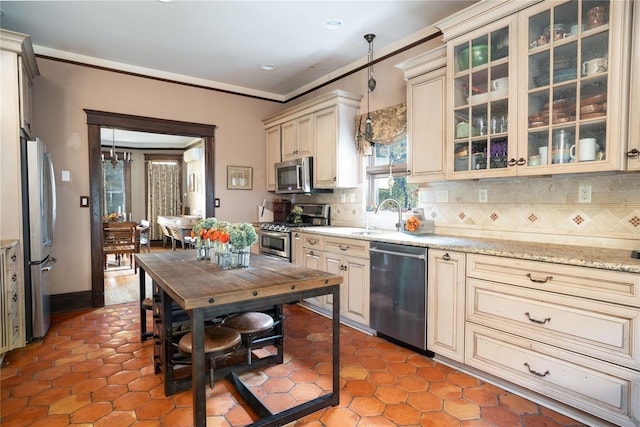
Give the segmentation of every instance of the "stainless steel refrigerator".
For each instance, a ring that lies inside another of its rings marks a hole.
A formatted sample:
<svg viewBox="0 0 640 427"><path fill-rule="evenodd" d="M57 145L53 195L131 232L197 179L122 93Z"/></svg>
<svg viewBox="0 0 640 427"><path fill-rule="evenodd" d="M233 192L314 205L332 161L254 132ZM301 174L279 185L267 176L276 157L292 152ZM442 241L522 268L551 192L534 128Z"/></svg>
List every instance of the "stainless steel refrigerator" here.
<svg viewBox="0 0 640 427"><path fill-rule="evenodd" d="M57 260L49 254L53 242L56 214L56 194L55 177L50 154L46 150L46 145L38 138L34 140L23 140L21 153L23 170L22 176L23 200L23 231L25 270L25 300L26 334L27 342L45 335L50 325L50 296L49 275Z"/></svg>

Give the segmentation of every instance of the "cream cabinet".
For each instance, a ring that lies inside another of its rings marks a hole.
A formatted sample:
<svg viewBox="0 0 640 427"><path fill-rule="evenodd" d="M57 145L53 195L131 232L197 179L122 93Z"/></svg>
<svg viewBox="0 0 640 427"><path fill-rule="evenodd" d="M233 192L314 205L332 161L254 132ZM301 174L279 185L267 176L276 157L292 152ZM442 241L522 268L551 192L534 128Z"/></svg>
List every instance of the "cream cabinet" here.
<svg viewBox="0 0 640 427"><path fill-rule="evenodd" d="M476 13L471 9L438 24L447 40L448 58L447 158L449 179L552 174L620 170L624 168L622 160L627 144L626 140L629 70L628 48L630 43L631 2L605 1L571 1L480 3L475 5Z"/></svg>
<svg viewBox="0 0 640 427"><path fill-rule="evenodd" d="M640 3L636 1L633 11L633 28L631 58L630 91L629 102L629 121L628 138L629 142L626 153L627 163L627 170L634 171L640 170L640 120L636 119L640 117Z"/></svg>
<svg viewBox="0 0 640 427"><path fill-rule="evenodd" d="M319 111L314 114L315 126L315 137L314 178L314 187L324 189L353 188L358 185L359 171L359 157L354 139L355 135L355 117L360 104L350 100Z"/></svg>
<svg viewBox="0 0 640 427"><path fill-rule="evenodd" d="M369 242L362 240L337 238L326 236L324 244L324 271L343 276L343 282L341 286L340 307L341 316L367 326L369 325L369 276L370 272L369 253ZM331 296L327 296L325 308L332 308Z"/></svg>
<svg viewBox="0 0 640 427"><path fill-rule="evenodd" d="M25 326L24 321L25 317L24 306L25 302L21 260L19 248L19 242L16 240L11 241L3 240L0 243L0 361L5 353L16 348L25 347Z"/></svg>
<svg viewBox="0 0 640 427"><path fill-rule="evenodd" d="M395 66L402 70L407 81L407 156L409 164L409 174L406 180L414 182L442 181L446 178L445 159L445 146L446 76L446 49L442 47Z"/></svg>
<svg viewBox="0 0 640 427"><path fill-rule="evenodd" d="M308 156L313 157L313 187L319 189L353 188L358 186L359 158L354 140L355 134L355 117L360 106L361 96L339 90L335 90L271 116L263 120L267 135L267 172L268 190L275 191L275 175L271 178L274 162ZM278 157L272 148L278 140ZM273 178L273 185L268 181Z"/></svg>
<svg viewBox="0 0 640 427"><path fill-rule="evenodd" d="M266 131L266 167L267 175L266 179L268 191L275 191L276 183L275 168L275 164L281 162L281 129L279 125L268 128Z"/></svg>
<svg viewBox="0 0 640 427"><path fill-rule="evenodd" d="M340 313L342 320L347 319L364 326L369 326L369 241L301 233L302 259L301 265L343 276L340 292ZM329 313L333 308L333 300L331 294L325 296L307 299L305 301Z"/></svg>
<svg viewBox="0 0 640 427"><path fill-rule="evenodd" d="M428 274L427 297L428 304L427 317L427 348L435 353L459 362L464 362L465 290L465 260L466 254L456 252L432 249L428 250Z"/></svg>
<svg viewBox="0 0 640 427"><path fill-rule="evenodd" d="M313 114L308 114L301 117L282 124L281 130L282 134L282 161L292 160L294 159L313 156Z"/></svg>
<svg viewBox="0 0 640 427"><path fill-rule="evenodd" d="M465 364L534 391L617 425L634 426L640 414L640 342L637 338L640 327L640 276L630 273L474 254L467 254L465 336Z"/></svg>

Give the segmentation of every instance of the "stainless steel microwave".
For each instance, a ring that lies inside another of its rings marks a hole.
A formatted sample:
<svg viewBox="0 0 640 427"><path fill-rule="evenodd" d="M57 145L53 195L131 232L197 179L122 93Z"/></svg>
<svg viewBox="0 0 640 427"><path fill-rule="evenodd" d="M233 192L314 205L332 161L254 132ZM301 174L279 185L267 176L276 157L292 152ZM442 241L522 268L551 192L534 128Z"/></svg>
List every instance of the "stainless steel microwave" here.
<svg viewBox="0 0 640 427"><path fill-rule="evenodd" d="M306 157L304 158L296 159L275 164L276 186L275 192L281 194L308 193L312 192L312 157Z"/></svg>

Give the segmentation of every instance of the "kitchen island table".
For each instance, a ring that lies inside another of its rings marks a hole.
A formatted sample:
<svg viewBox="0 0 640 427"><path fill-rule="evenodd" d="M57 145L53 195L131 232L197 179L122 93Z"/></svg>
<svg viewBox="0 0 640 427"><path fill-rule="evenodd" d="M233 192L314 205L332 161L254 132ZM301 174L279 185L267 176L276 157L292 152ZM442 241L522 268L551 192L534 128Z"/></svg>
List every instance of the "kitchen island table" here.
<svg viewBox="0 0 640 427"><path fill-rule="evenodd" d="M332 392L279 413L273 414L263 407L255 409L263 417L255 422L251 426L276 426L283 425L323 408L339 404L339 290L342 276L303 267L275 258L252 253L250 267L241 269L220 269L213 263L206 261L198 261L193 251L172 251L140 254L134 255L140 269L139 273L141 296L141 302L145 297L144 288L147 273L153 281L154 296L156 302L162 300L169 316L174 302L189 315L193 342L193 350L191 360L191 385L193 396L193 426L204 427L206 423L206 371L204 349L205 321L235 312L271 309L275 306L298 301L306 298L328 294L332 294L334 303L332 317L333 336L332 341ZM172 372L169 366L171 362L165 358L162 363L165 380L165 390L171 390L166 381L173 380L167 373ZM262 405L259 401L248 396L249 404ZM147 316L142 308L140 316ZM156 337L156 346L162 340ZM244 387L240 381L236 386ZM162 297L155 295L157 291Z"/></svg>

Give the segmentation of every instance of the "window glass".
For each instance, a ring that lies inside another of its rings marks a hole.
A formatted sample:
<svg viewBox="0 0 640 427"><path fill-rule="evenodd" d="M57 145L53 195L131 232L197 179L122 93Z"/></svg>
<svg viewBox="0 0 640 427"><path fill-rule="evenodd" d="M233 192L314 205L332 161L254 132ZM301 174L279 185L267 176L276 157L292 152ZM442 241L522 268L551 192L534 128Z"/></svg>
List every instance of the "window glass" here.
<svg viewBox="0 0 640 427"><path fill-rule="evenodd" d="M376 144L373 148L373 154L369 159L369 164L367 168L367 176L369 188L367 205L375 207L382 201L388 198L392 198L398 201L404 209L410 209L417 206L418 198L418 185L407 183L406 177L408 168L407 165L407 157L406 136L395 144L389 145ZM392 184L390 187L390 172L393 177Z"/></svg>
<svg viewBox="0 0 640 427"><path fill-rule="evenodd" d="M112 213L121 213L126 212L125 187L124 161L120 160L115 163L109 162L104 162L102 167L103 181L103 195L104 199L103 204L104 211L102 216L106 216Z"/></svg>

